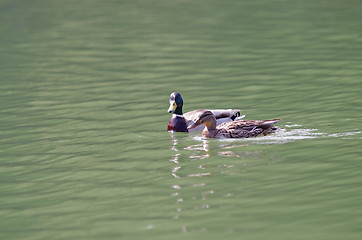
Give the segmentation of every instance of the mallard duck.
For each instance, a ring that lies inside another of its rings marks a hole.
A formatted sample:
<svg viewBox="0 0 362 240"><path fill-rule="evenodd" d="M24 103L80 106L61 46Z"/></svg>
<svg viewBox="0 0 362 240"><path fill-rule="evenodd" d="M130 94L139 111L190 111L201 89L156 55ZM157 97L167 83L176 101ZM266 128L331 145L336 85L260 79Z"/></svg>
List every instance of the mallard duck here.
<svg viewBox="0 0 362 240"><path fill-rule="evenodd" d="M206 110L212 112L215 117L216 121L216 126L224 122L232 121L241 119L245 117L245 115L240 115L240 109L227 109L205 110L196 110L188 112L184 114L182 110L183 106L183 100L180 93L176 92L172 92L169 99L170 106L168 112L173 114L169 122L167 129L168 131L181 132L185 132L201 130L205 127L201 124L189 130L188 127L194 124Z"/></svg>
<svg viewBox="0 0 362 240"><path fill-rule="evenodd" d="M198 120L193 124L187 127L191 129L203 123L206 126L202 132L202 136L209 138L243 138L254 137L260 135L266 135L274 132L278 129L272 125L282 120L281 119L263 120L238 120L230 122L226 122L217 126L216 121L215 115L210 111L205 111L200 115Z"/></svg>

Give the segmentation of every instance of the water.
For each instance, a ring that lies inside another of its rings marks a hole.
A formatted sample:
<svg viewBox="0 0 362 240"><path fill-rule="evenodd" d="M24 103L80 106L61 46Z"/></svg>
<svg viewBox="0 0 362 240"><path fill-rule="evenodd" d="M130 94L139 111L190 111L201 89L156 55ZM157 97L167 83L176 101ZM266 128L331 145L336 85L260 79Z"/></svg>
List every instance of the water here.
<svg viewBox="0 0 362 240"><path fill-rule="evenodd" d="M4 1L0 2L0 102L0 172L0 239L221 239L359 239L362 233L361 154L362 35L360 28L362 5L357 1L161 1ZM252 139L224 140L204 140L199 133L169 133L165 131L170 116L167 112L169 93L180 90L184 98L186 111L203 108L240 108L246 119L283 118L278 126L286 129L271 136Z"/></svg>

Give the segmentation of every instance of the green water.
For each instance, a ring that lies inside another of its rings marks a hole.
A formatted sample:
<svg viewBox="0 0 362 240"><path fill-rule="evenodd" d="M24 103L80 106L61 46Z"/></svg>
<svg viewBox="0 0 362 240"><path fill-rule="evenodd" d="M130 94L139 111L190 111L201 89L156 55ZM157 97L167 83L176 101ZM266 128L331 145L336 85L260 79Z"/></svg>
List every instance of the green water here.
<svg viewBox="0 0 362 240"><path fill-rule="evenodd" d="M151 1L94 1L0 0L0 239L279 239L360 239L362 234L362 132L361 128L362 96L362 4L358 1L288 1L284 0L258 1L178 1L155 0ZM236 140L203 140L200 133L169 133L165 130L171 114L167 114L169 93L180 91L185 101L184 111L202 108L240 108L247 119L283 118L279 125L286 130L268 137Z"/></svg>

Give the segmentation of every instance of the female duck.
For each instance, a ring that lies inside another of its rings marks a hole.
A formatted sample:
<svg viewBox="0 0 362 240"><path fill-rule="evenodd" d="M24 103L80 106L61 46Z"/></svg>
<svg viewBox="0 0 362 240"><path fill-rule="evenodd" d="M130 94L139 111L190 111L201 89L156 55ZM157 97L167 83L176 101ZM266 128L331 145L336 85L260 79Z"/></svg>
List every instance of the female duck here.
<svg viewBox="0 0 362 240"><path fill-rule="evenodd" d="M188 127L190 129L202 124L206 126L201 135L208 138L243 138L254 137L260 135L266 135L274 132L278 129L272 125L279 121L282 119L264 120L239 120L231 122L226 122L216 127L216 119L214 115L211 111L206 111L201 114L198 120L193 124Z"/></svg>
<svg viewBox="0 0 362 240"><path fill-rule="evenodd" d="M188 127L194 124L196 120L200 118L201 114L207 111L211 111L214 115L216 119L216 124L218 125L224 122L237 120L245 117L246 115L240 116L240 109L234 109L202 110L196 110L188 112L183 114L182 110L183 104L183 100L180 93L176 92L171 93L169 101L170 105L168 112L173 114L169 122L167 129L168 131L183 132L202 130L205 127L201 124L189 130Z"/></svg>

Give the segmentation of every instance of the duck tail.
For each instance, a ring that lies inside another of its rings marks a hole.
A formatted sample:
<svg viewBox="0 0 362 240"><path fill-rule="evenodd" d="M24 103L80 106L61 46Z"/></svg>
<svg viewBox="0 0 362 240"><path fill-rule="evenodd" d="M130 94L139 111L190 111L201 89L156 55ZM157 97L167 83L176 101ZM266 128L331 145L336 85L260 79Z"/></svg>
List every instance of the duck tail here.
<svg viewBox="0 0 362 240"><path fill-rule="evenodd" d="M269 120L264 120L259 126L265 129L273 127L274 124L282 120L283 119L273 119Z"/></svg>

